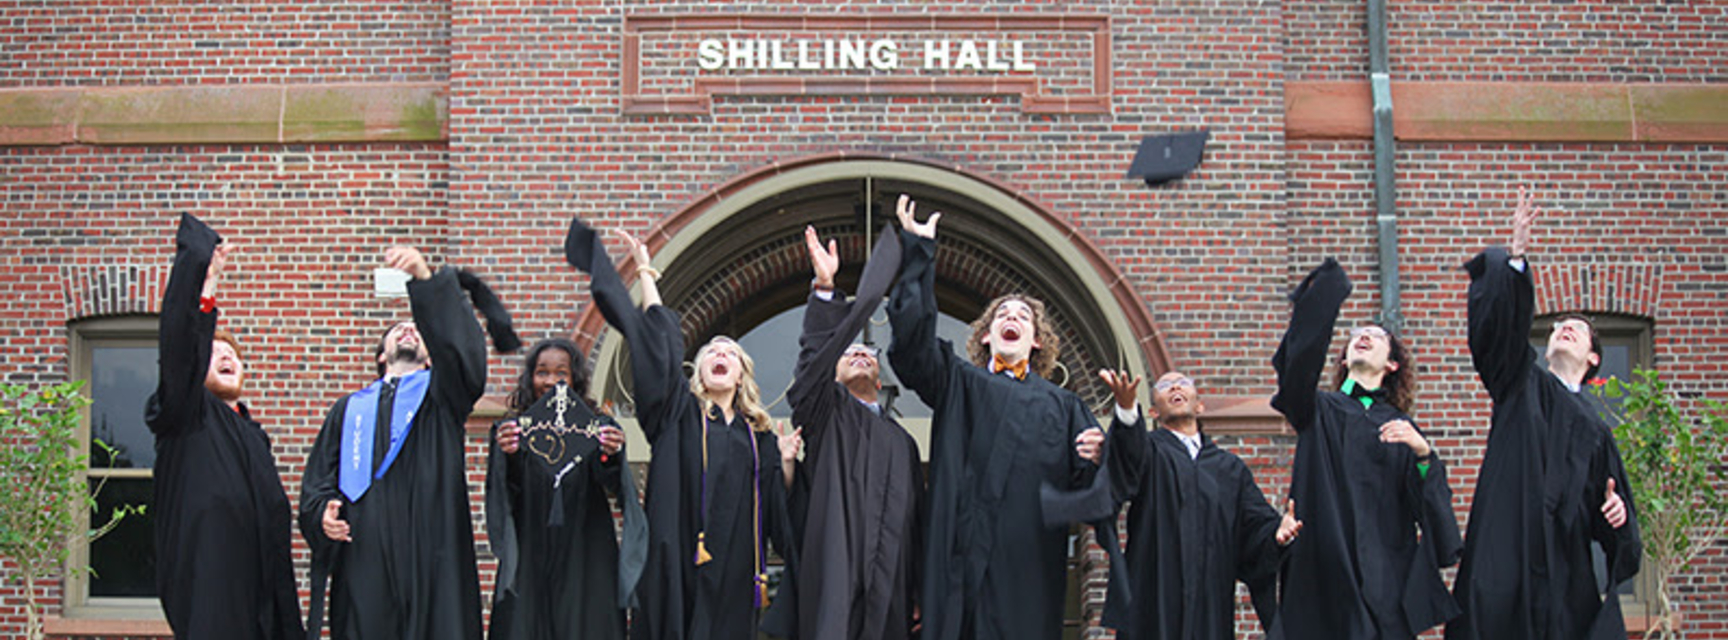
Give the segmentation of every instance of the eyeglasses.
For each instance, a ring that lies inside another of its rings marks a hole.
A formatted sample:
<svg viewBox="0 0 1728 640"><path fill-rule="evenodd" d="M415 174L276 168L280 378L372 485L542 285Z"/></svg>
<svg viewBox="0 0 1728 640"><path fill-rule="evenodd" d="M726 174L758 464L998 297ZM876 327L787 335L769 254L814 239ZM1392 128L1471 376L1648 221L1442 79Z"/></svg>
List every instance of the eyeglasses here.
<svg viewBox="0 0 1728 640"><path fill-rule="evenodd" d="M1350 333L1350 339L1355 340L1365 335L1374 338L1385 340L1389 339L1389 334L1384 328L1377 326L1370 325L1353 329Z"/></svg>
<svg viewBox="0 0 1728 640"><path fill-rule="evenodd" d="M1590 325L1584 321L1575 319L1568 320L1556 323L1553 327L1553 331L1557 332L1563 328L1569 328L1574 331L1588 335L1591 331Z"/></svg>
<svg viewBox="0 0 1728 640"><path fill-rule="evenodd" d="M1184 376L1172 379L1161 379L1155 382L1153 386L1155 390L1159 392L1166 391L1177 386L1182 386L1194 389L1196 384L1189 378Z"/></svg>
<svg viewBox="0 0 1728 640"><path fill-rule="evenodd" d="M842 357L851 357L860 354L866 355L872 358L877 358L879 355L879 349L865 345L855 345L848 348L842 355Z"/></svg>

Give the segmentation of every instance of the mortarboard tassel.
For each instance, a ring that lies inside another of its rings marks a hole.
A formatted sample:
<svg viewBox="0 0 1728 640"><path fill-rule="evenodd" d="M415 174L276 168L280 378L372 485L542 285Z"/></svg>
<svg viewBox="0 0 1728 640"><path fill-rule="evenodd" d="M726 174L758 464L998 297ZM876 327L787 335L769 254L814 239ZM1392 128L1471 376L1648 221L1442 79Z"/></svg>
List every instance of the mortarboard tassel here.
<svg viewBox="0 0 1728 640"><path fill-rule="evenodd" d="M696 566L701 566L711 561L712 557L706 548L705 541L705 532L699 532L697 545L694 562Z"/></svg>

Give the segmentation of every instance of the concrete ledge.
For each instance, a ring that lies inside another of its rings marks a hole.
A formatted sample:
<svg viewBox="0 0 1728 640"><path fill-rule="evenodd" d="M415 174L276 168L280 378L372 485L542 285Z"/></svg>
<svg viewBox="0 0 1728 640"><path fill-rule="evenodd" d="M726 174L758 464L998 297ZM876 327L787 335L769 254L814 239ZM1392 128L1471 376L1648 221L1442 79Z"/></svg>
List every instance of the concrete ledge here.
<svg viewBox="0 0 1728 640"><path fill-rule="evenodd" d="M44 621L44 630L46 635L51 638L92 637L164 638L173 638L173 632L165 620L56 618L50 617Z"/></svg>
<svg viewBox="0 0 1728 640"><path fill-rule="evenodd" d="M385 83L337 85L270 85L24 89L0 89L0 146L91 144L98 145L167 144L269 144L311 142L438 141L448 139L448 87L442 83Z"/></svg>
<svg viewBox="0 0 1728 640"><path fill-rule="evenodd" d="M323 142L356 140L377 141L418 141L447 139L448 115L447 86L440 84L405 85L401 84L377 85L316 85L294 86L286 88L281 119L283 140L289 142Z"/></svg>
<svg viewBox="0 0 1728 640"><path fill-rule="evenodd" d="M73 138L79 91L75 89L23 89L0 91L0 146L51 145Z"/></svg>
<svg viewBox="0 0 1728 640"><path fill-rule="evenodd" d="M280 137L281 87L214 86L210 87L125 88L88 90L81 93L76 137L78 141L93 144L133 144L166 143L189 144L238 142L276 142Z"/></svg>
<svg viewBox="0 0 1728 640"><path fill-rule="evenodd" d="M1728 142L1728 85L1634 85L1629 88L1630 100L1636 119L1634 123L1635 133L1639 140L1673 142Z"/></svg>
<svg viewBox="0 0 1728 640"><path fill-rule="evenodd" d="M1706 143L1728 141L1728 92L1728 85L1644 85L1597 83L1496 83L1409 82L1393 84L1394 126L1397 139L1411 141L1614 142ZM1364 139L1372 136L1370 87L1366 82L1286 82L1286 134L1288 139Z"/></svg>
<svg viewBox="0 0 1728 640"><path fill-rule="evenodd" d="M1269 396L1213 396L1203 399L1207 409L1201 418L1206 432L1215 435L1294 435L1295 431L1290 428L1284 416L1269 405Z"/></svg>
<svg viewBox="0 0 1728 640"><path fill-rule="evenodd" d="M447 141L449 124L448 86L443 83L381 83L377 84L50 88L0 89L0 146L91 144L162 144ZM1396 136L1407 141L1499 141L1709 143L1728 142L1728 85L1407 82L1393 84ZM1372 136L1370 90L1366 82L1302 81L1285 83L1287 139L1365 139Z"/></svg>

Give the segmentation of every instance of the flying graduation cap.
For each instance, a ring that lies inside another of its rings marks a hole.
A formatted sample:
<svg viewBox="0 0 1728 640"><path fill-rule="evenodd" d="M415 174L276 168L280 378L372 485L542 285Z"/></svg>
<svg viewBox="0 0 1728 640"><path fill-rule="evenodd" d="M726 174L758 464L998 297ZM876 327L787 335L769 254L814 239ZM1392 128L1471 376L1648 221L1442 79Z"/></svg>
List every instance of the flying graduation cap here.
<svg viewBox="0 0 1728 640"><path fill-rule="evenodd" d="M1149 136L1143 138L1125 178L1143 178L1148 186L1155 186L1181 178L1196 168L1200 164L1209 135L1208 129L1189 132Z"/></svg>

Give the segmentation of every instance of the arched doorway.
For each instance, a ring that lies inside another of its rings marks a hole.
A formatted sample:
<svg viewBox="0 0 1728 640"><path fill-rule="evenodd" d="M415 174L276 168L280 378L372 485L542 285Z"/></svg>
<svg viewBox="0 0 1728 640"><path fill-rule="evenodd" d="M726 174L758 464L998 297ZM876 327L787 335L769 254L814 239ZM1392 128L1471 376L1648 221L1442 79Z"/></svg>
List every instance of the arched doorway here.
<svg viewBox="0 0 1728 640"><path fill-rule="evenodd" d="M843 263L838 285L852 291L874 237L892 224L894 201L903 192L918 201L920 212L943 211L936 259L940 333L963 348L966 326L994 297L1015 291L1043 299L1063 343L1058 380L1104 415L1113 399L1093 373L1103 366L1125 368L1140 376L1172 368L1147 312L1121 274L1086 237L1041 206L990 179L916 159L838 154L778 164L740 176L657 224L646 239L663 278L659 282L665 304L681 313L687 362L699 346L717 333L738 337L757 363L757 379L767 400L779 398L795 364L798 332L811 274L802 232L806 224L838 242ZM586 346L599 341L593 388L599 397L627 410L630 405L626 348L590 305L579 319L575 338ZM1083 605L1081 594L1104 585L1103 567L1086 559L1093 533L1078 525L1071 530L1064 638L1079 637L1101 607ZM914 398L901 397L902 424L916 438L925 457L929 451L929 415ZM619 413L633 443L645 440L625 410ZM868 340L887 347L888 327L880 326ZM630 449L631 462L646 460L648 446ZM884 361L885 384L894 383L892 367ZM770 413L789 415L783 404Z"/></svg>
<svg viewBox="0 0 1728 640"><path fill-rule="evenodd" d="M943 211L939 235L937 296L942 314L964 323L976 317L992 297L1011 292L1028 293L1044 300L1064 345L1058 379L1102 412L1110 401L1108 391L1091 373L1104 366L1125 368L1139 375L1171 368L1148 313L1119 272L1084 236L1046 209L990 179L918 159L850 154L832 154L772 165L744 175L717 188L659 224L647 235L656 265L666 274L659 284L667 305L681 313L688 353L716 334L743 336L777 317L794 330L779 341L785 352L753 353L766 396L772 399L784 383L762 378L763 369L781 367L789 371L796 352L796 322L785 322L785 313L804 304L810 275L801 233L807 224L840 243L843 268L839 279L843 288L854 284L871 241L893 220L893 201L903 192L917 200L920 212ZM599 340L594 387L601 398L629 406L622 340L602 339L605 326L591 306L579 317L576 336L584 345ZM886 326L873 341L886 346ZM909 424L922 441L921 425Z"/></svg>

